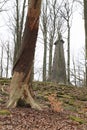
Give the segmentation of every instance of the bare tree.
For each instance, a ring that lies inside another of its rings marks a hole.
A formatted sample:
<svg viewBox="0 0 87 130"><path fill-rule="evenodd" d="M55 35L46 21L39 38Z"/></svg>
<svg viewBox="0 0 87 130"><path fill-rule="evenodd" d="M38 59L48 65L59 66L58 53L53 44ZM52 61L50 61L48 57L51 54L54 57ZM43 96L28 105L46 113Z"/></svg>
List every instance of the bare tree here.
<svg viewBox="0 0 87 130"><path fill-rule="evenodd" d="M2 44L1 49L1 57L0 70L0 77L4 76L3 75L3 52L4 48L2 40L1 41ZM6 9L4 7L9 0L0 0L0 12L6 11Z"/></svg>
<svg viewBox="0 0 87 130"><path fill-rule="evenodd" d="M14 48L14 59L13 63L14 65L16 61L19 54L19 50L21 46L21 44L23 33L23 29L25 14L25 10L26 0L23 0L23 4L21 6L23 7L20 8L20 4L21 4L19 0L17 0L15 1L16 7L16 16L14 16L14 20L15 24L14 23L15 27L14 25L15 32L14 30L15 34L14 32L14 39L15 43ZM21 13L22 12L20 16L20 9L21 11L22 9Z"/></svg>
<svg viewBox="0 0 87 130"><path fill-rule="evenodd" d="M70 83L70 30L72 17L73 11L73 6L74 0L70 1L69 0L65 0L64 3L63 9L61 10L60 11L61 16L64 18L67 24L67 45L68 43L67 48L67 81L69 85Z"/></svg>
<svg viewBox="0 0 87 130"><path fill-rule="evenodd" d="M26 102L30 104L32 108L40 109L41 111L41 108L35 101L32 97L29 88L28 90L29 86L30 76L32 68L33 61L34 57L36 41L37 37L39 23L39 19L41 7L41 2L43 1L39 0L30 0L29 3L28 11L26 21L24 32L23 40L22 41L22 45L20 50L20 54L13 69L13 75L11 83L11 89L10 96L8 104L8 107L16 107L17 103L20 98L24 98Z"/></svg>
<svg viewBox="0 0 87 130"><path fill-rule="evenodd" d="M72 80L71 79L72 85L73 83L76 87L77 85L77 72L76 65L74 57L73 56L72 64L73 62L73 67L70 72L71 72L71 78Z"/></svg>
<svg viewBox="0 0 87 130"><path fill-rule="evenodd" d="M58 13L61 6L61 1L59 5L57 1L57 0L52 1L48 1L46 0L44 3L42 11L41 24L41 29L43 36L44 45L44 49L43 64L43 81L46 81L46 79L50 80L51 73L52 67L53 50L53 45L56 35L58 35L57 33L57 29L56 25L58 20ZM49 52L49 56L47 59L47 55ZM47 74L47 69L48 71L48 77Z"/></svg>
<svg viewBox="0 0 87 130"><path fill-rule="evenodd" d="M0 0L0 12L6 11L6 9L4 9L5 4L10 0Z"/></svg>
<svg viewBox="0 0 87 130"><path fill-rule="evenodd" d="M7 60L6 73L6 78L8 78L8 74L9 66L10 54L9 41L7 44L7 52L6 50L7 54Z"/></svg>
<svg viewBox="0 0 87 130"><path fill-rule="evenodd" d="M73 85L75 85L75 86L84 86L85 83L85 76L84 75L85 75L85 69L84 68L85 68L85 55L83 55L83 58L82 59L79 59L79 56L78 56L78 59L76 61L75 58L73 57L72 64L73 65L70 72L71 73L71 82ZM81 53L84 54L84 53ZM79 55L79 54L78 55Z"/></svg>
<svg viewBox="0 0 87 130"><path fill-rule="evenodd" d="M57 0L54 0L54 1L51 6L50 8L49 6L50 13L50 17L49 24L50 22L49 27L49 58L48 71L48 79L50 80L51 73L52 67L52 57L53 47L54 39L56 28L55 24L56 25L57 12L58 13L56 10L57 10L56 6L57 4Z"/></svg>
<svg viewBox="0 0 87 130"><path fill-rule="evenodd" d="M1 55L0 68L0 77L4 76L3 75L3 46L1 46Z"/></svg>
<svg viewBox="0 0 87 130"><path fill-rule="evenodd" d="M47 3L43 4L42 11L41 19L41 23L40 27L42 32L44 45L44 49L43 60L43 78L42 76L44 82L45 80L46 82L47 75L46 71L47 73L47 34L48 30L47 32L48 28L47 30L48 23L48 19L47 8L48 3L47 0L46 1L46 2Z"/></svg>
<svg viewBox="0 0 87 130"><path fill-rule="evenodd" d="M85 55L86 63L85 67L86 71L86 79L85 77L86 81L85 85L87 88L87 0L84 0L84 19L85 23L84 21L85 29Z"/></svg>

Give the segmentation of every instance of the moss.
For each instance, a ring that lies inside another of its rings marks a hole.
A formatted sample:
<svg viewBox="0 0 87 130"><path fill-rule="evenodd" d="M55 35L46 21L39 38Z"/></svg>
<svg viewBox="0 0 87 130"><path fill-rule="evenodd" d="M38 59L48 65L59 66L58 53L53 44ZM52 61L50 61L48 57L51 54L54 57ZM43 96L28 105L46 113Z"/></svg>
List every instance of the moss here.
<svg viewBox="0 0 87 130"><path fill-rule="evenodd" d="M87 96L86 96L82 95L84 96L78 97L78 100L83 101L87 101Z"/></svg>
<svg viewBox="0 0 87 130"><path fill-rule="evenodd" d="M65 110L74 111L72 112L77 112L77 108L73 106L64 104L65 105L63 105Z"/></svg>
<svg viewBox="0 0 87 130"><path fill-rule="evenodd" d="M0 78L0 84L2 85L7 84L8 85L10 83L11 79L4 78Z"/></svg>
<svg viewBox="0 0 87 130"><path fill-rule="evenodd" d="M0 98L0 103L2 104L6 102L4 100Z"/></svg>
<svg viewBox="0 0 87 130"><path fill-rule="evenodd" d="M9 110L0 110L0 115L10 115L11 114Z"/></svg>
<svg viewBox="0 0 87 130"><path fill-rule="evenodd" d="M60 92L59 95L57 92L57 97L60 97L66 99L71 99L73 98L69 95L64 94Z"/></svg>
<svg viewBox="0 0 87 130"><path fill-rule="evenodd" d="M71 99L73 98L69 95L63 95L62 94L63 98Z"/></svg>
<svg viewBox="0 0 87 130"><path fill-rule="evenodd" d="M0 103L3 101L0 97Z"/></svg>
<svg viewBox="0 0 87 130"><path fill-rule="evenodd" d="M70 116L70 119L79 123L80 124L85 124L86 122L86 121L78 117L72 116Z"/></svg>

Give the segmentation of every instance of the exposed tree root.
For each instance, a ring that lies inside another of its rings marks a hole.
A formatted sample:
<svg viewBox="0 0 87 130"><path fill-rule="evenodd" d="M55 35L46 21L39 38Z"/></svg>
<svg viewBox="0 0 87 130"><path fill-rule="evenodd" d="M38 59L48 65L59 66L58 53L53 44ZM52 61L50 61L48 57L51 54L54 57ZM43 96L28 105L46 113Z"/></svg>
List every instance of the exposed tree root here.
<svg viewBox="0 0 87 130"><path fill-rule="evenodd" d="M31 107L35 109L42 110L41 106L35 101L31 95L30 90L29 92L28 85L26 84L23 85L24 91L24 95L23 93L24 97L24 98L26 102L26 103L30 104Z"/></svg>
<svg viewBox="0 0 87 130"><path fill-rule="evenodd" d="M0 90L0 94L5 96L9 96L8 92L4 89L4 86L1 86Z"/></svg>

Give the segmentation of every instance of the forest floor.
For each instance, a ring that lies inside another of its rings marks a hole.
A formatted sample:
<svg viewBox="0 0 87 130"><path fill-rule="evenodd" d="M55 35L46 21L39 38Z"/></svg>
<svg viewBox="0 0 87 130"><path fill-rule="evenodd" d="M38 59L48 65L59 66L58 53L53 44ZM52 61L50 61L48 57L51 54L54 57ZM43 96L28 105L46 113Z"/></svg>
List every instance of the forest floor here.
<svg viewBox="0 0 87 130"><path fill-rule="evenodd" d="M58 85L57 83L35 82L33 84L33 88L35 97L34 98L41 104L48 107L46 107L41 111L35 110L29 107L30 106L23 107L19 107L11 109L7 109L6 106L7 100L8 102L9 90L9 80L0 80L0 130L87 130L87 88L83 87L76 87L72 86Z"/></svg>

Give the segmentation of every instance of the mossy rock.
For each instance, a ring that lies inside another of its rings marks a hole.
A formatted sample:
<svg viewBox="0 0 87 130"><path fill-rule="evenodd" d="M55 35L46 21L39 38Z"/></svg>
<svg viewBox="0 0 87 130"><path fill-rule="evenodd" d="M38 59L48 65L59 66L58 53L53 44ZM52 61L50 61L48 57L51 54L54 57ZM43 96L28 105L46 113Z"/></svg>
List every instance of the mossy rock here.
<svg viewBox="0 0 87 130"><path fill-rule="evenodd" d="M11 114L9 110L0 110L0 115L10 115Z"/></svg>

